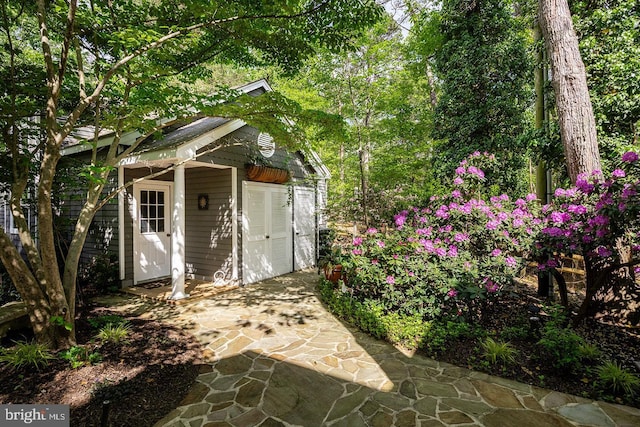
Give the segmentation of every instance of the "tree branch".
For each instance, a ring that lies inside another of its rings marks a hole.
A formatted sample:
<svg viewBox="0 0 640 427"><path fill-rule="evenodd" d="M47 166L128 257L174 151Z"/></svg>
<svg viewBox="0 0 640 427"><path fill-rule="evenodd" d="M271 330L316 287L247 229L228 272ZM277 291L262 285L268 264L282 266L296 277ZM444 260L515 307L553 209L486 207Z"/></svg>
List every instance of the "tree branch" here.
<svg viewBox="0 0 640 427"><path fill-rule="evenodd" d="M84 111L101 93L111 78L115 75L118 70L131 61L147 52L155 49L174 39L193 32L202 28L224 25L233 22L244 20L273 19L275 20L284 19L292 19L313 14L327 5L330 0L324 0L310 9L291 15L281 15L277 14L267 15L256 15L236 16L220 19L214 19L189 26L176 31L171 32L123 57L112 66L99 81L91 95L82 99L76 107L71 113L60 131L60 143L70 134L78 119ZM38 4L42 6L44 19L44 0L38 0ZM46 25L44 29L46 34Z"/></svg>
<svg viewBox="0 0 640 427"><path fill-rule="evenodd" d="M52 84L56 75L52 57L51 49L46 22L46 13L45 0L37 0L38 19L40 30L40 36L42 48L44 56L45 66L49 84Z"/></svg>
<svg viewBox="0 0 640 427"><path fill-rule="evenodd" d="M63 44L62 46L60 62L58 68L58 93L56 93L56 100L59 95L59 91L61 88L68 61L69 54L74 36L74 25L77 6L77 0L70 0L69 6Z"/></svg>
<svg viewBox="0 0 640 427"><path fill-rule="evenodd" d="M79 82L79 94L80 98L86 98L86 80L84 70L83 59L80 45L77 39L75 39L74 42L76 54L77 66L78 70L77 70Z"/></svg>

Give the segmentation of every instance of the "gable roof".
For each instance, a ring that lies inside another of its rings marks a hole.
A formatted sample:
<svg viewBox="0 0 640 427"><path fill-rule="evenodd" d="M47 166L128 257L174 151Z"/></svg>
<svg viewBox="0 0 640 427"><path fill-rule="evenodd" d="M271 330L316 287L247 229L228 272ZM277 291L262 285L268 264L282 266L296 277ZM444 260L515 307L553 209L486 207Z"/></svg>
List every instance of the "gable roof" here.
<svg viewBox="0 0 640 427"><path fill-rule="evenodd" d="M75 129L70 136L65 139L61 153L64 156L70 155L92 150L93 145L85 143L94 138L95 130L95 126L91 125L86 125ZM233 88L248 95L257 96L265 92L273 90L269 84L265 79L260 79L253 82ZM101 128L99 131L99 139L97 145L99 148L112 145L115 132L111 129ZM121 138L120 145L131 146L142 134L136 131L125 133ZM160 126L176 120L173 118L163 118L156 120ZM160 146L166 137L154 142L150 145ZM222 124L210 122L207 126L213 128ZM227 120L229 119L215 118L207 118L213 120ZM145 147L149 145L145 143Z"/></svg>
<svg viewBox="0 0 640 427"><path fill-rule="evenodd" d="M243 120L217 117L201 117L187 122L181 122L170 119L158 120L159 124L167 124L164 135L160 138L149 138L138 146L131 155L121 161L120 165L131 165L144 162L163 160L195 158L198 150L247 125ZM93 137L94 126L81 127L74 133L74 137L62 151L64 156L91 150L93 146L81 142ZM272 91L271 87L264 78L233 89L252 96L257 96L268 91ZM316 172L324 178L330 178L330 173L315 151L309 149L305 159ZM104 147L112 144L114 136L114 131L102 131L97 147ZM129 132L121 137L121 145L130 146L142 135L138 132Z"/></svg>

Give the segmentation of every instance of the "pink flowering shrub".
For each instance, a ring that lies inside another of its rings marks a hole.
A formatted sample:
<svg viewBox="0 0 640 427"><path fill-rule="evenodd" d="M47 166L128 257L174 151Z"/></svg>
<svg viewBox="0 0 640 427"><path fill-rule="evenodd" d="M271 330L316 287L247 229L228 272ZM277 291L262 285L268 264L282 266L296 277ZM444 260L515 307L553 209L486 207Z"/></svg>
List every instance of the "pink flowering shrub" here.
<svg viewBox="0 0 640 427"><path fill-rule="evenodd" d="M456 170L451 192L446 197L432 197L428 207L407 209L394 216L395 230L384 234L375 229L370 229L362 236L356 238L348 249L349 259L344 265L347 269L347 285L353 296L361 300L374 300L380 302L388 312L397 312L408 315L420 315L426 319L445 314L470 317L481 316L486 303L499 298L526 262L525 256L542 223L536 218L538 205L533 194L524 199L512 200L506 195L490 197L486 194L489 187L482 166L497 166L493 157L487 154L474 153L460 164Z"/></svg>
<svg viewBox="0 0 640 427"><path fill-rule="evenodd" d="M575 187L568 189L556 189L553 204L542 207L543 221L540 238L535 247L540 270L559 267L561 255L579 254L584 256L587 273L587 295L581 314L585 313L594 295L612 280L621 267L629 267L632 276L639 273L637 265L640 264L640 161L637 153L627 152L622 157L619 165L606 180L598 170L590 176L579 175ZM625 259L620 259L620 252L615 246L628 248Z"/></svg>

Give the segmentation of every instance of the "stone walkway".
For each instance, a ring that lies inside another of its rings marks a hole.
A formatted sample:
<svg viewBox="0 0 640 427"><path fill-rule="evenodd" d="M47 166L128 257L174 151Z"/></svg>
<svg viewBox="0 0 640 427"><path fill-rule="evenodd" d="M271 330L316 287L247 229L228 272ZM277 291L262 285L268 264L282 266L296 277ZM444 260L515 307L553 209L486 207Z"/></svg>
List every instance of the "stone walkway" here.
<svg viewBox="0 0 640 427"><path fill-rule="evenodd" d="M389 344L378 341L343 324L328 313L319 301L315 288L318 278L315 272L300 272L241 288L209 299L169 308L159 305L143 314L151 318L164 319L190 329L206 347L205 354L210 364L180 406L157 423L156 427L273 426L491 426L501 427L590 426L640 426L640 410L581 398L510 381L442 363L417 355L405 354Z"/></svg>

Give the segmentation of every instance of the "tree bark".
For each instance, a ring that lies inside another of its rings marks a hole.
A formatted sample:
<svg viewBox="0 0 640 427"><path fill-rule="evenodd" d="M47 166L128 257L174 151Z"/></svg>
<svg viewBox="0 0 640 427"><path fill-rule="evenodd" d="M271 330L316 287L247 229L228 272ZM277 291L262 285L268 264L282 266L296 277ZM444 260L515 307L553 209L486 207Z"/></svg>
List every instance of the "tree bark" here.
<svg viewBox="0 0 640 427"><path fill-rule="evenodd" d="M52 329L50 325L51 310L46 296L43 290L35 279L29 268L18 252L16 247L4 231L0 235L0 258L16 288L22 297L37 341L44 344L51 344L55 338L52 333Z"/></svg>
<svg viewBox="0 0 640 427"><path fill-rule="evenodd" d="M550 58L554 91L561 135L570 179L574 184L580 173L588 173L601 169L601 165L597 142L596 125L587 85L585 68L579 51L578 40L572 24L572 20L567 0L539 0L539 21L545 40L546 48Z"/></svg>

